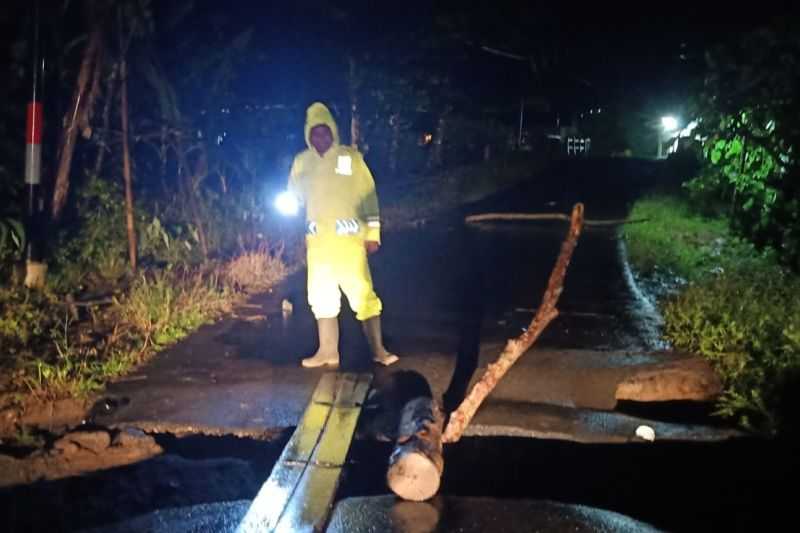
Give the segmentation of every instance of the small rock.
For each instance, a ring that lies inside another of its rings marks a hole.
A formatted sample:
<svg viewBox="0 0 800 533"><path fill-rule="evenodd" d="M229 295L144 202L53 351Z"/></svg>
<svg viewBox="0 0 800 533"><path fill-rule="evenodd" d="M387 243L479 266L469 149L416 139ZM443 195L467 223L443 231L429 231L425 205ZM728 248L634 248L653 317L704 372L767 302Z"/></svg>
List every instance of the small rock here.
<svg viewBox="0 0 800 533"><path fill-rule="evenodd" d="M77 453L79 449L80 449L78 445L71 441L62 438L55 442L53 448L54 452L58 454L65 455L71 455Z"/></svg>
<svg viewBox="0 0 800 533"><path fill-rule="evenodd" d="M126 405L130 402L128 398L103 398L94 404L91 409L89 418L92 419L98 416L107 416L112 414L117 411L121 407Z"/></svg>
<svg viewBox="0 0 800 533"><path fill-rule="evenodd" d="M641 425L637 427L637 428L635 433L637 437L649 442L653 442L655 439L655 432L653 428L649 426L645 425Z"/></svg>
<svg viewBox="0 0 800 533"><path fill-rule="evenodd" d="M100 453L109 447L111 443L111 438L108 432L100 430L98 431L78 431L67 434L56 442L56 445L63 440L74 443L81 448L89 450L95 453Z"/></svg>
<svg viewBox="0 0 800 533"><path fill-rule="evenodd" d="M115 435L111 446L120 447L150 447L156 445L154 438L138 428L125 428Z"/></svg>

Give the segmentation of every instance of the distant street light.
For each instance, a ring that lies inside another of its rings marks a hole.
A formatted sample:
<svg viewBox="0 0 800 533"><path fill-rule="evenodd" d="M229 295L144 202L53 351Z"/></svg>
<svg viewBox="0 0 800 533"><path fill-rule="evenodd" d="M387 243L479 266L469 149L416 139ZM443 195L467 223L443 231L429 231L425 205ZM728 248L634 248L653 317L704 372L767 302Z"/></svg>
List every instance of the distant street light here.
<svg viewBox="0 0 800 533"><path fill-rule="evenodd" d="M673 116L663 116L661 119L661 123L663 128L666 132L670 132L676 130L678 127L678 120Z"/></svg>

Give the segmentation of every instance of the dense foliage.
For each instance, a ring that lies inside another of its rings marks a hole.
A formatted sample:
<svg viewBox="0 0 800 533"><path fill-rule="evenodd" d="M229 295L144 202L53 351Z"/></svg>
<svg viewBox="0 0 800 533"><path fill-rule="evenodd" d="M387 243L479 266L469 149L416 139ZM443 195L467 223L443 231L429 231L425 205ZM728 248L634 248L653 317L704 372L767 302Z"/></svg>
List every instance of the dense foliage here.
<svg viewBox="0 0 800 533"><path fill-rule="evenodd" d="M800 144L800 36L794 21L787 22L746 35L732 43L716 48L707 54L707 72L704 89L695 106L701 124L697 130L702 139L702 156L705 163L701 174L687 184L695 199L707 207L724 208L736 232L747 237L758 246L776 248L783 262L800 271L800 165L797 157Z"/></svg>

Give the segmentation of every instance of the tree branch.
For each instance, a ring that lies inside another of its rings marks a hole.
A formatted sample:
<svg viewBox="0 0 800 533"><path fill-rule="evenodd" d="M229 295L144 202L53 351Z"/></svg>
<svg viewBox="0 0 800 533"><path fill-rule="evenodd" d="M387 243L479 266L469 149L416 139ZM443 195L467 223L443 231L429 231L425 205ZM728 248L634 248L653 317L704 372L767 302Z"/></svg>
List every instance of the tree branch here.
<svg viewBox="0 0 800 533"><path fill-rule="evenodd" d="M526 331L519 337L508 340L505 348L495 363L489 365L482 378L478 381L458 408L452 413L442 439L444 443L457 442L474 416L481 404L511 367L534 343L550 322L559 315L556 305L562 291L565 275L583 226L584 206L580 202L573 207L569 231L562 245L560 253L550 277L542 302Z"/></svg>

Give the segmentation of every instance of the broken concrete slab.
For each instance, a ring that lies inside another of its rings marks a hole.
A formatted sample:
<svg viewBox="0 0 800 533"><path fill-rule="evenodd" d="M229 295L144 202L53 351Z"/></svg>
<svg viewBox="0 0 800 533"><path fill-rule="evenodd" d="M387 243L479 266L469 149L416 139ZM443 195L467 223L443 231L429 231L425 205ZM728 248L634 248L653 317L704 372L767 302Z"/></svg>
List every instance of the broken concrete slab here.
<svg viewBox="0 0 800 533"><path fill-rule="evenodd" d="M685 357L660 364L638 367L617 385L615 396L616 400L627 400L643 402L652 402L682 400L703 401L712 401L722 393L722 382L711 366L706 360L695 357Z"/></svg>
<svg viewBox="0 0 800 533"><path fill-rule="evenodd" d="M5 487L34 482L40 480L53 480L130 464L150 458L163 453L162 449L151 436L144 434L137 435L134 431L126 430L125 434L98 429L99 430L78 430L66 434L54 442L49 449L38 450L23 458L0 455L0 487Z"/></svg>
<svg viewBox="0 0 800 533"><path fill-rule="evenodd" d="M107 431L101 430L81 430L68 433L55 442L53 448L62 450L75 447L69 447L70 444L74 444L79 450L86 450L98 454L106 450L111 444L111 436Z"/></svg>

